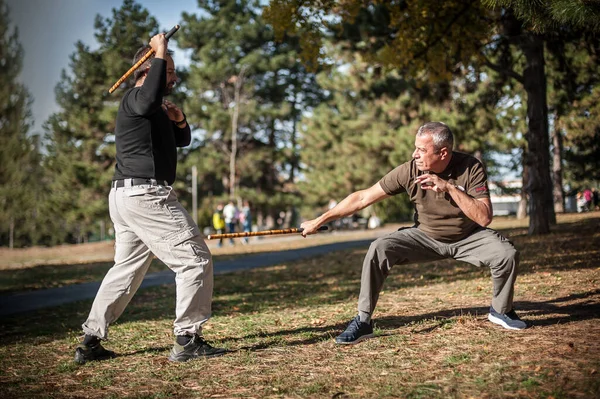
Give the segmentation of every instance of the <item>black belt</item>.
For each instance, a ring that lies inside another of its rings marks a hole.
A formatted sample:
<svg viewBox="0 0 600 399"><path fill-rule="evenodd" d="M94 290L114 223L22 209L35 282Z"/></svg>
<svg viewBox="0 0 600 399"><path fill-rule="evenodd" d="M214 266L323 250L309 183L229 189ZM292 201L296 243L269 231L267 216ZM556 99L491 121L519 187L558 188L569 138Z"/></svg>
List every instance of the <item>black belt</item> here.
<svg viewBox="0 0 600 399"><path fill-rule="evenodd" d="M168 186L168 183L165 181L153 179L131 178L126 179L113 180L111 184L112 188L121 188L126 186L125 181L130 181L131 183L127 186L148 185L159 185Z"/></svg>

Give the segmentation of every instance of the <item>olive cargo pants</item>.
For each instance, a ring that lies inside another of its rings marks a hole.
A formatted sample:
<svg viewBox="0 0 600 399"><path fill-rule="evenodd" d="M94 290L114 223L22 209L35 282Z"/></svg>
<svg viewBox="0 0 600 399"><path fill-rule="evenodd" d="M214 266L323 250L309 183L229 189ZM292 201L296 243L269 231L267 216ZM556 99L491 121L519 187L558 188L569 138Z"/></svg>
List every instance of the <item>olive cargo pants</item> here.
<svg viewBox="0 0 600 399"><path fill-rule="evenodd" d="M493 286L492 303L493 309L500 313L510 312L513 306L514 285L516 280L519 258L519 254L511 242L494 230L486 228L480 228L464 239L451 243L443 243L431 238L415 227L401 229L376 240L371 244L363 263L360 294L358 304L358 311L372 315L376 305L385 280L393 266L414 263L433 261L451 258L478 266L486 266L490 268Z"/></svg>

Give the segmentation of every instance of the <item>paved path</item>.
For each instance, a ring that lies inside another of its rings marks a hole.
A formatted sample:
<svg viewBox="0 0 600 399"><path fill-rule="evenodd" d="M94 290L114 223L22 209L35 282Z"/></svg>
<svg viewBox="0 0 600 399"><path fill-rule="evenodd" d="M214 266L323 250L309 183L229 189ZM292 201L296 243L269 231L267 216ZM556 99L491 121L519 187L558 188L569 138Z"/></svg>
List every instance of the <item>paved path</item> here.
<svg viewBox="0 0 600 399"><path fill-rule="evenodd" d="M0 317L6 316L39 309L56 306L77 301L94 298L101 282L91 282L50 289L17 293L0 296ZM300 259L323 255L331 252L359 247L366 248L373 239L363 239L351 241L341 242L285 251L262 253L245 255L233 260L215 261L215 274L219 274L248 269L271 266L294 261ZM148 274L139 289L155 286L174 283L174 274L171 270Z"/></svg>

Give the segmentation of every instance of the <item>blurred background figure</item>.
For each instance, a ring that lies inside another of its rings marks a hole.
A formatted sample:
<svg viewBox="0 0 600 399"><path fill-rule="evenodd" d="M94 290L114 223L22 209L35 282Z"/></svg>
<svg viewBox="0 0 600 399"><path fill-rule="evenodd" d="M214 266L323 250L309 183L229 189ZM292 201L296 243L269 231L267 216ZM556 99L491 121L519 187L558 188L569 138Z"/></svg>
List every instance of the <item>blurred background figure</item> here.
<svg viewBox="0 0 600 399"><path fill-rule="evenodd" d="M243 232L251 232L252 222L251 210L249 202L246 199L243 203L242 209L239 214L239 219ZM249 244L249 238L245 236L242 240L242 244Z"/></svg>
<svg viewBox="0 0 600 399"><path fill-rule="evenodd" d="M231 198L228 203L223 210L223 215L224 219L227 229L228 233L234 233L236 229L237 220L238 216L238 210ZM230 243L234 246L234 240L230 237Z"/></svg>
<svg viewBox="0 0 600 399"><path fill-rule="evenodd" d="M379 228L381 225L381 221L374 212L369 218L368 221L368 228L371 229Z"/></svg>
<svg viewBox="0 0 600 399"><path fill-rule="evenodd" d="M594 209L593 206L593 194L591 190L592 189L586 188L583 193L584 203L584 211L591 211Z"/></svg>
<svg viewBox="0 0 600 399"><path fill-rule="evenodd" d="M223 215L223 210L224 206L223 203L219 203L214 213L213 214L212 219L213 227L217 234L224 234L226 225ZM217 246L222 248L223 243L223 239L219 239Z"/></svg>
<svg viewBox="0 0 600 399"><path fill-rule="evenodd" d="M578 213L584 212L585 210L585 200L583 194L583 192L579 191L576 196L576 208Z"/></svg>

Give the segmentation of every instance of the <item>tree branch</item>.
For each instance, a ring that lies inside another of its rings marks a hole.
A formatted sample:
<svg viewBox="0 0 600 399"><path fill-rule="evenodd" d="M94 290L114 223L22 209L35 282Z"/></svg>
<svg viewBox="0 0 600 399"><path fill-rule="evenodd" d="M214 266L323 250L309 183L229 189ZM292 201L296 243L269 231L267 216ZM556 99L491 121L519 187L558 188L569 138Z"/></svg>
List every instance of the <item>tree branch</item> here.
<svg viewBox="0 0 600 399"><path fill-rule="evenodd" d="M524 84L524 80L523 76L514 71L515 70L505 68L500 65L492 63L486 56L485 59L484 65L497 72L506 76L513 78L522 84Z"/></svg>
<svg viewBox="0 0 600 399"><path fill-rule="evenodd" d="M413 60L421 57L427 54L430 48L431 48L438 44L446 35L454 23L470 8L473 1L470 1L451 19L445 27L440 35L432 42L427 44L423 50L415 54L412 58Z"/></svg>

